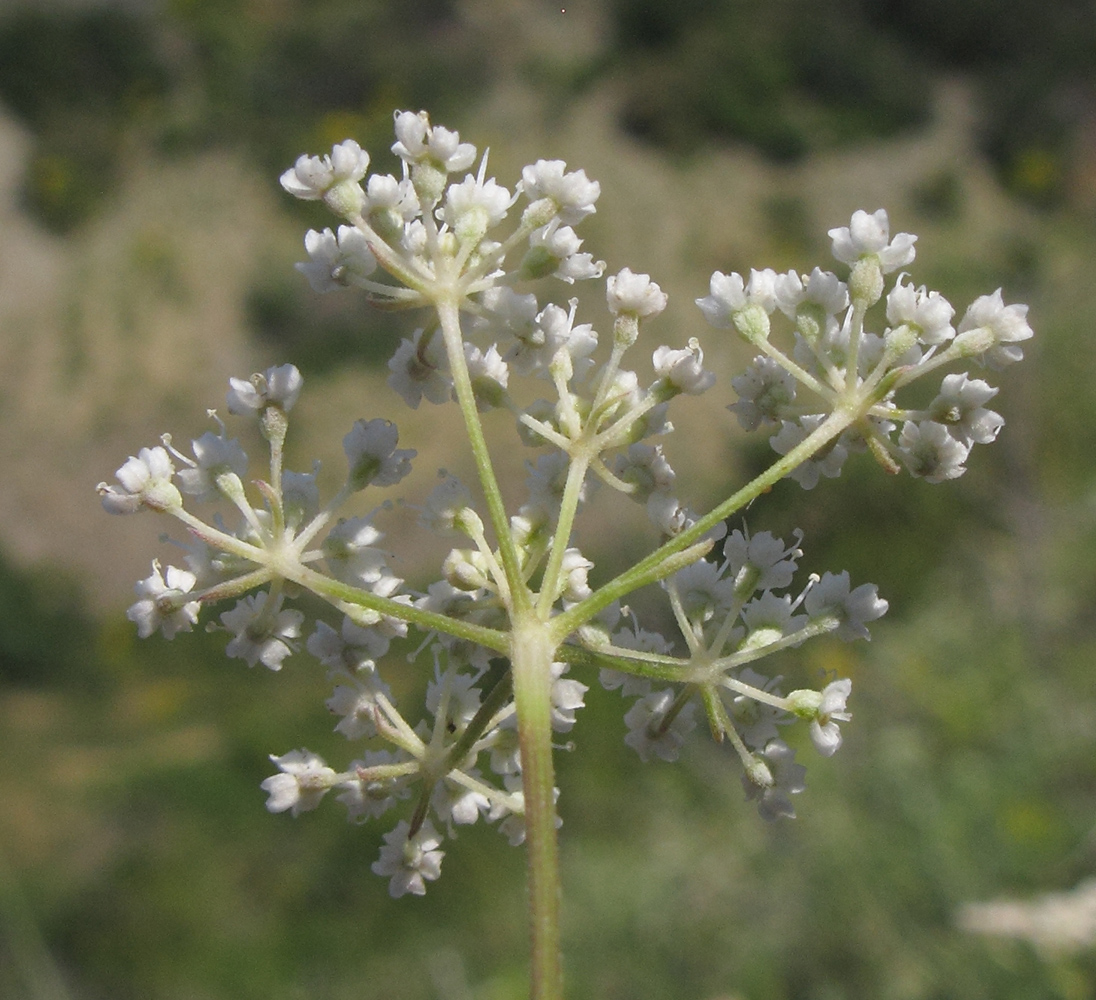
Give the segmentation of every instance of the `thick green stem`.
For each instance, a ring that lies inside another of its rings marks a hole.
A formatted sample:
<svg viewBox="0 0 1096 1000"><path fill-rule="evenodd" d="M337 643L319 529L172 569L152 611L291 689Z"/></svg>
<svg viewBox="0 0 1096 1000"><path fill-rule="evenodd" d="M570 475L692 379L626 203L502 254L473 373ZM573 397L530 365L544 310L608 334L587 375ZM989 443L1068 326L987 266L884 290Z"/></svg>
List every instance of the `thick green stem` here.
<svg viewBox="0 0 1096 1000"><path fill-rule="evenodd" d="M529 610L514 620L511 655L515 703L518 719L524 797L531 943L531 1000L563 1000L560 951L560 924L561 898L558 844L556 836L551 717L552 666L554 651L548 628Z"/></svg>

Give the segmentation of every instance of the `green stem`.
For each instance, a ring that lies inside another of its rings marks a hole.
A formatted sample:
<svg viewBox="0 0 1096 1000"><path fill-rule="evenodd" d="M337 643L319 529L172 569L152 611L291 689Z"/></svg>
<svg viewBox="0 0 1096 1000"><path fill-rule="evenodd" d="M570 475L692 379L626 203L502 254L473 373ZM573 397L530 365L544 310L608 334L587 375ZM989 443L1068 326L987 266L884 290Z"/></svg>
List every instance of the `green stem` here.
<svg viewBox="0 0 1096 1000"><path fill-rule="evenodd" d="M547 619L561 588L561 569L577 510L581 491L588 466L588 461L584 454L571 459L560 507L560 512L547 566L543 575L536 609L542 620Z"/></svg>
<svg viewBox="0 0 1096 1000"><path fill-rule="evenodd" d="M555 651L549 628L529 610L515 618L511 654L515 703L518 719L522 768L528 867L531 946L531 1000L562 1000L562 973L560 953L560 927L561 895L558 844L556 837L551 718L552 663Z"/></svg>
<svg viewBox="0 0 1096 1000"><path fill-rule="evenodd" d="M551 620L553 638L559 643L610 604L648 582L664 562L696 541L727 517L744 507L842 433L860 414L854 409L836 409L806 438L764 472L688 528L672 538L644 559L597 590L593 595Z"/></svg>
<svg viewBox="0 0 1096 1000"><path fill-rule="evenodd" d="M301 565L278 567L278 573L337 606L357 606L416 625L425 630L434 630L481 645L501 653L508 651L507 633L450 617L376 595L366 590L349 585Z"/></svg>
<svg viewBox="0 0 1096 1000"><path fill-rule="evenodd" d="M509 521L485 439L465 358L459 322L459 309L453 301L437 301L437 308L455 391L469 437L470 445L494 530L499 544L500 558L509 585L511 600L515 608L528 606L530 598L521 573L521 562L509 528Z"/></svg>

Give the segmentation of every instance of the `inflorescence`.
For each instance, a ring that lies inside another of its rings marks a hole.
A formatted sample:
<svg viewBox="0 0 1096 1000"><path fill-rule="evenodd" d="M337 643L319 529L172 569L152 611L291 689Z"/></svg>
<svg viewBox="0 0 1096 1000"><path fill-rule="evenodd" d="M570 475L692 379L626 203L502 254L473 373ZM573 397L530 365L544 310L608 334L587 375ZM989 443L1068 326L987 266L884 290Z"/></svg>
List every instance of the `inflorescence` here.
<svg viewBox="0 0 1096 1000"><path fill-rule="evenodd" d="M511 630L530 615L555 628L550 727L567 734L589 690L575 675L584 670L627 699L625 741L642 758L674 760L700 713L741 760L744 786L765 819L794 815L790 796L804 790L804 770L778 732L788 722L806 721L816 750L828 756L838 749L852 683L847 678L783 694L780 679L758 672L761 658L826 633L854 641L888 608L872 585L853 586L846 572L796 579L801 540L725 528L724 520L785 474L809 490L823 477L837 476L850 452L866 450L891 473L903 469L934 484L961 475L973 444L994 441L1004 420L985 406L998 390L964 372L944 374L937 396L923 408L904 408L896 399L907 384L968 359L996 369L1020 359L1029 329L1025 306L1005 305L999 292L975 300L956 327L950 303L908 279L916 237L890 234L885 211L855 213L849 226L830 230L835 258L851 272L712 274L709 294L696 303L715 329L735 329L759 354L731 384L738 398L729 408L746 430L765 430L777 456L772 471L703 518L684 505L663 447L671 401L712 388L698 339L654 349L647 378L623 364L644 320L664 310L667 297L649 277L625 269L607 279L608 339L577 318L577 300L542 304L528 286L548 277L570 284L604 275L572 228L595 210L600 185L555 159L526 166L513 193L487 176L487 155L470 174L477 150L419 112L394 117L402 176L368 174L370 157L351 139L321 157L302 156L280 181L297 198L323 201L344 223L304 237L309 260L297 265L317 292L352 286L383 308L426 308L429 316L389 361L389 384L408 406L460 404L477 462L487 509L477 511L471 489L447 473L415 509L422 528L455 541L436 581L419 591L393 573L378 525L383 508L337 517L363 490L396 486L410 471L415 452L399 448L397 426L381 418L358 420L344 437L347 477L334 496L322 502L316 473L283 469L283 444L303 379L291 364L230 382L227 411L256 421L271 450L267 477L250 479L248 455L220 420L184 454L168 438L128 460L99 492L109 513L155 510L180 520L186 529L185 568L154 563L128 613L142 636L190 631L206 605L232 603L211 626L229 633L227 655L279 671L287 657L306 651L327 669L335 729L361 749L340 771L304 748L271 757L278 771L262 783L270 811L300 814L332 792L354 823L401 813L373 867L395 894L420 893L440 874L443 835L483 817L517 845L525 836L520 729L508 656ZM573 544L575 515L599 485L642 503L661 543L640 568L595 589L588 579L595 564ZM507 514L492 477L476 413L509 410L522 443L531 449L524 504ZM412 628L426 636L416 653L432 670L421 718L398 706L379 664ZM620 599L639 585L658 581L663 589L679 634L666 636L643 626ZM323 597L342 618L308 624L291 599L302 588ZM231 505L236 523L199 518L189 508L212 500ZM882 334L864 329L869 309L884 300L885 276L893 273ZM783 316L790 350L771 339ZM534 380L541 392L512 391L516 379Z"/></svg>

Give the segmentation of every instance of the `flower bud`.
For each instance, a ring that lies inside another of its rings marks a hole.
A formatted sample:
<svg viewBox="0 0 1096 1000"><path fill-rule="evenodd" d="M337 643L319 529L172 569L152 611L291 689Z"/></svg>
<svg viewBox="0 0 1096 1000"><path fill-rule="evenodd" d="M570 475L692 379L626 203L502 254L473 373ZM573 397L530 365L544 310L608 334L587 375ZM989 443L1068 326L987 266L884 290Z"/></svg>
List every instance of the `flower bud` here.
<svg viewBox="0 0 1096 1000"><path fill-rule="evenodd" d="M877 256L873 255L868 255L856 261L852 268L848 284L849 293L854 302L860 303L865 307L872 305L881 298L884 286L883 277L883 268Z"/></svg>

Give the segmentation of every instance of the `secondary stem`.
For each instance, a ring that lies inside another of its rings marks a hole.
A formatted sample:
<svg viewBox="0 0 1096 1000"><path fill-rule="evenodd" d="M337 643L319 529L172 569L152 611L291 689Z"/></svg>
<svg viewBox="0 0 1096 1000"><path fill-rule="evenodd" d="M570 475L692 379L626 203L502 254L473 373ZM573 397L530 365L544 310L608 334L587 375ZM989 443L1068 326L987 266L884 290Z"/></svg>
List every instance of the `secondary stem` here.
<svg viewBox="0 0 1096 1000"><path fill-rule="evenodd" d="M521 561L511 534L503 500L493 468L476 406L474 393L465 359L457 306L452 302L438 301L437 309L456 394L469 437L469 441L499 548L500 558L509 586L511 600L516 607L527 605L529 598L521 572Z"/></svg>
<svg viewBox="0 0 1096 1000"><path fill-rule="evenodd" d="M552 619L553 636L560 644L576 629L593 618L603 608L653 579L657 579L658 567L669 558L698 540L721 521L745 506L840 435L856 418L857 414L839 409L830 414L811 434L761 474L688 528L672 538L636 565L601 587L590 597Z"/></svg>

